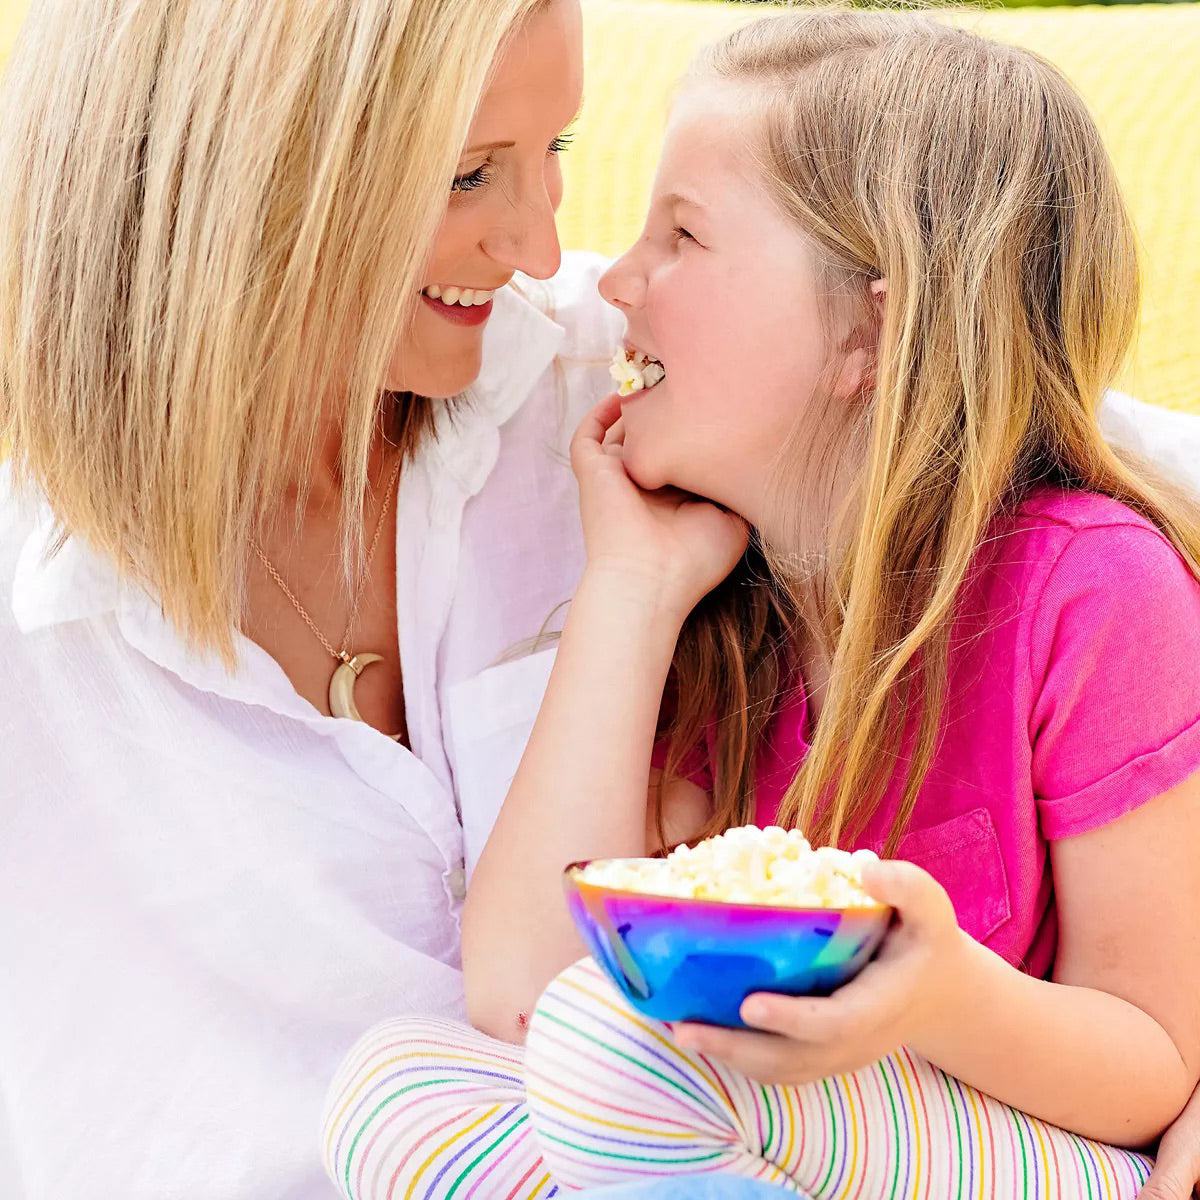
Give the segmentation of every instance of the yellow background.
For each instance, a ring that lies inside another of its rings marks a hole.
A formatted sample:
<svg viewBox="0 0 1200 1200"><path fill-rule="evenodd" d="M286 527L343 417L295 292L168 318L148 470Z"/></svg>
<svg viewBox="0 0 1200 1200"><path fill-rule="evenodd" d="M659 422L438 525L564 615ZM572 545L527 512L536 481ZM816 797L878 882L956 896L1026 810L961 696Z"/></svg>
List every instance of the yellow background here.
<svg viewBox="0 0 1200 1200"><path fill-rule="evenodd" d="M1142 328L1136 355L1122 383L1126 389L1154 403L1200 412L1200 70L1200 3L1099 8L999 10L962 19L994 36L1028 46L1056 62L1078 86L1094 110L1111 149L1144 246L1146 289ZM744 6L676 0L586 0L588 78L587 99L577 142L566 157L568 190L562 216L564 244L614 254L631 242L639 227L673 83L698 45L762 11ZM0 56L6 53L26 6L25 0L0 0Z"/></svg>

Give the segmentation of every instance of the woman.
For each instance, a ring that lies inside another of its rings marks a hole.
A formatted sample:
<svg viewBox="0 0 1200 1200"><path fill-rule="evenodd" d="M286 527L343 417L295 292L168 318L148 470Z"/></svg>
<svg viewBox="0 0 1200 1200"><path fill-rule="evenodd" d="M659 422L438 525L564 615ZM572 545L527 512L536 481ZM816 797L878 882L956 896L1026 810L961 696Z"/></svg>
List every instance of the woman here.
<svg viewBox="0 0 1200 1200"><path fill-rule="evenodd" d="M616 328L594 290L595 262L557 262L557 141L578 106L580 50L575 0L367 0L282 6L147 0L45 0L13 57L0 139L0 423L16 476L0 487L0 646L13 683L0 710L6 772L0 788L0 1194L19 1197L326 1196L316 1137L321 1100L338 1058L366 1025L400 1010L463 1014L457 943L463 862L477 857L519 756L549 667L546 653L524 657L572 589L582 563L572 478L559 456L578 417L603 391ZM332 717L329 685L345 653L383 655L361 678L338 674L338 711L350 701L367 723ZM472 311L449 312L445 288L489 289L524 275Z"/></svg>
<svg viewBox="0 0 1200 1200"><path fill-rule="evenodd" d="M469 847L535 710L546 658L500 661L533 641L569 594L580 566L573 483L560 455L579 414L603 392L615 330L595 299L596 262L561 263L553 216L562 191L558 155L581 98L580 14L575 0L385 0L277 5L169 0L65 0L36 7L10 65L1 157L0 440L12 453L0 490L0 645L10 681L0 711L5 770L0 795L0 1193L7 1197L326 1196L316 1141L321 1101L339 1056L363 1028L399 1008L462 1012L458 925L465 848L456 803L463 802Z"/></svg>

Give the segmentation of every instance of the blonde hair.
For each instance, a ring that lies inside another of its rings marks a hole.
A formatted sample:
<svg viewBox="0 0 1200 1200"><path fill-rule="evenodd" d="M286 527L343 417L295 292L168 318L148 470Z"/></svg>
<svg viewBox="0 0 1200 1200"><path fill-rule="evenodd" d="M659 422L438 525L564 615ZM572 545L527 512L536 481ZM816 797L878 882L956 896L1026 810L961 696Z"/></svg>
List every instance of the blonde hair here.
<svg viewBox="0 0 1200 1200"><path fill-rule="evenodd" d="M1043 482L1108 494L1152 520L1200 576L1200 528L1196 510L1179 492L1106 446L1096 421L1099 402L1126 355L1137 324L1138 276L1134 237L1109 159L1084 104L1056 69L1034 55L907 13L821 11L780 15L751 24L704 53L692 82L747 85L754 98L764 178L776 200L819 249L833 355L859 344L873 347L873 390L807 417L801 439L821 449L798 465L793 447L779 496L798 529L806 509L818 510L827 569L814 581L799 577L782 553L753 547L741 569L696 611L679 644L672 674L669 774L716 713L715 814L707 833L752 819L753 765L792 663L784 650L799 624L832 660L831 676L810 752L782 804L779 819L831 844L861 832L894 781L902 795L886 844L894 853L936 751L946 691L951 626L961 588L990 524ZM836 511L821 500L821 458L853 479L850 500ZM868 288L885 278L886 302L880 314Z"/></svg>
<svg viewBox="0 0 1200 1200"><path fill-rule="evenodd" d="M544 0L291 0L43 0L33 8L8 67L0 139L0 438L8 441L18 476L44 491L65 535L79 536L160 595L166 615L189 641L230 655L242 610L247 548L269 509L298 480L302 502L323 407L344 397L342 460L347 547L358 538L370 446L380 417L382 383L396 343L415 310L425 264L473 115L506 34ZM395 398L395 435L408 453L431 427L430 402L404 394Z"/></svg>

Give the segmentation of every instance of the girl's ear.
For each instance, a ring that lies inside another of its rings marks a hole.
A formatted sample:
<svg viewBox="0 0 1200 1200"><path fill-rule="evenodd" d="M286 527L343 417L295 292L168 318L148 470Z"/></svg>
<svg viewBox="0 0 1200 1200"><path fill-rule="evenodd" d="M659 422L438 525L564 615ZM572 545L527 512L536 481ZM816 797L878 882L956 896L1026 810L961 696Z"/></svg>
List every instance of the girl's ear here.
<svg viewBox="0 0 1200 1200"><path fill-rule="evenodd" d="M873 320L861 326L847 343L835 387L837 396L847 399L872 393L874 389L877 358L877 344L887 291L887 279L879 279L871 282L869 289L874 307Z"/></svg>
<svg viewBox="0 0 1200 1200"><path fill-rule="evenodd" d="M835 396L840 400L847 402L874 390L875 348L860 342L845 354L840 365L835 385Z"/></svg>

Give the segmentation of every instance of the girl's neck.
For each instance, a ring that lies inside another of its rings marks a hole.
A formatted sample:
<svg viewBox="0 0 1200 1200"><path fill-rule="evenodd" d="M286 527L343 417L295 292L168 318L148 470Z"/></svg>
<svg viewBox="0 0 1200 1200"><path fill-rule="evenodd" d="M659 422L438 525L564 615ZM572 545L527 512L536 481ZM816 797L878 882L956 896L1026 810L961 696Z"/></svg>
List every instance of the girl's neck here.
<svg viewBox="0 0 1200 1200"><path fill-rule="evenodd" d="M810 730L815 724L821 712L831 676L831 658L815 636L803 635L798 650L798 667L803 683Z"/></svg>

